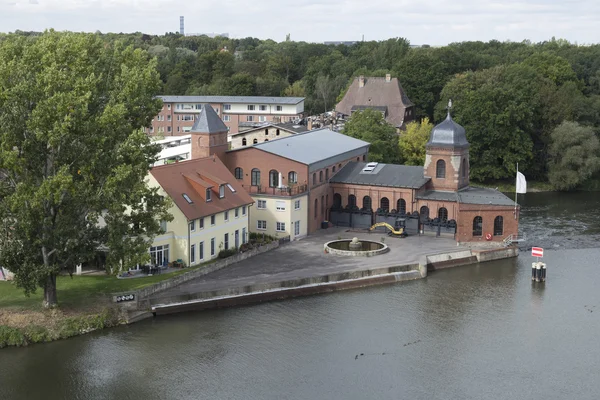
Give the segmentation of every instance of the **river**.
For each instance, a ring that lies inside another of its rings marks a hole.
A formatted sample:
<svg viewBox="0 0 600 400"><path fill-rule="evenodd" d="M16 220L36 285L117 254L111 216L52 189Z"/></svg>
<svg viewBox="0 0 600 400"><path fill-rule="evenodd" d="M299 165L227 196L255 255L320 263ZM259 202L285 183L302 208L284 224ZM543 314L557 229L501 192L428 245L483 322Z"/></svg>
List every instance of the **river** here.
<svg viewBox="0 0 600 400"><path fill-rule="evenodd" d="M600 325L600 275L596 263L600 258L597 242L600 232L600 197L595 193L553 194L526 194L523 204L522 227L528 241L522 246L541 245L546 248L544 260L548 263L548 281L542 284L530 282L531 255L525 251L516 259L438 271L423 280L243 307L160 317L135 324L53 343L0 350L0 399L401 399L597 399L600 395L600 346L596 343Z"/></svg>

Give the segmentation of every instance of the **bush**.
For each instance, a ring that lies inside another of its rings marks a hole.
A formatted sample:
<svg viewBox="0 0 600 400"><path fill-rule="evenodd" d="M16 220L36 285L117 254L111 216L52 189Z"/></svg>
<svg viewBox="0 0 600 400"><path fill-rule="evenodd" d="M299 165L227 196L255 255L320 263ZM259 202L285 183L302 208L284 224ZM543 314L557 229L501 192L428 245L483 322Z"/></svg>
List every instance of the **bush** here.
<svg viewBox="0 0 600 400"><path fill-rule="evenodd" d="M0 348L8 346L24 346L28 343L23 333L19 329L6 326L0 326Z"/></svg>
<svg viewBox="0 0 600 400"><path fill-rule="evenodd" d="M218 257L221 258L226 258L231 256L237 254L238 250L236 247L225 250L223 250L219 251Z"/></svg>
<svg viewBox="0 0 600 400"><path fill-rule="evenodd" d="M51 333L44 327L36 325L29 325L22 331L28 343L38 343L47 342L53 340Z"/></svg>

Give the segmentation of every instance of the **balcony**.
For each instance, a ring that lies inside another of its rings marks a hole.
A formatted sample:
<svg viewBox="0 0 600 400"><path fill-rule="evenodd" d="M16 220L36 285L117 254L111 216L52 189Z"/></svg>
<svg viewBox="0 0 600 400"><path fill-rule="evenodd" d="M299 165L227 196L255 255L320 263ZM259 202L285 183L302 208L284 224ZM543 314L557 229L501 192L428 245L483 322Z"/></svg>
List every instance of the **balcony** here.
<svg viewBox="0 0 600 400"><path fill-rule="evenodd" d="M289 187L277 187L255 186L251 186L247 188L250 194L261 194L273 196L295 196L304 193L308 191L308 185L296 185Z"/></svg>

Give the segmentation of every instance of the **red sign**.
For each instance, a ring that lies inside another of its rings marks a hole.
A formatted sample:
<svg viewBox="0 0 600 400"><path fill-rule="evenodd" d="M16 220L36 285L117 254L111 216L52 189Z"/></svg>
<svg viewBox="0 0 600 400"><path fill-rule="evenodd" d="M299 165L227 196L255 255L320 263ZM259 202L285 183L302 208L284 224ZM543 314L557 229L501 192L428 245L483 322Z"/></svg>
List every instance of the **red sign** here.
<svg viewBox="0 0 600 400"><path fill-rule="evenodd" d="M543 257L543 248L537 247L532 247L532 256L535 257Z"/></svg>

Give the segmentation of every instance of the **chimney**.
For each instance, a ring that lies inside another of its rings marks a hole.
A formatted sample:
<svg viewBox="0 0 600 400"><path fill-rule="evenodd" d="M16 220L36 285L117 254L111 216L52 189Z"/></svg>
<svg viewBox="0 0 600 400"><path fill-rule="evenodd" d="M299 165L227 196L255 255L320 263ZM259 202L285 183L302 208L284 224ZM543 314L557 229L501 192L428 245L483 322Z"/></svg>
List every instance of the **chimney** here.
<svg viewBox="0 0 600 400"><path fill-rule="evenodd" d="M364 87L365 80L363 75L360 75L359 78L359 88L360 88Z"/></svg>
<svg viewBox="0 0 600 400"><path fill-rule="evenodd" d="M308 117L307 124L307 128L309 131L313 129L312 128L313 122L311 117Z"/></svg>
<svg viewBox="0 0 600 400"><path fill-rule="evenodd" d="M391 74L386 74L386 82L391 82Z"/></svg>

